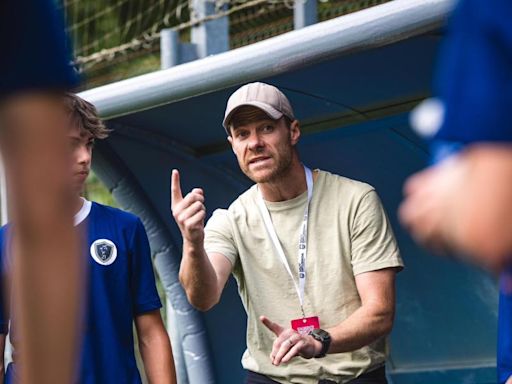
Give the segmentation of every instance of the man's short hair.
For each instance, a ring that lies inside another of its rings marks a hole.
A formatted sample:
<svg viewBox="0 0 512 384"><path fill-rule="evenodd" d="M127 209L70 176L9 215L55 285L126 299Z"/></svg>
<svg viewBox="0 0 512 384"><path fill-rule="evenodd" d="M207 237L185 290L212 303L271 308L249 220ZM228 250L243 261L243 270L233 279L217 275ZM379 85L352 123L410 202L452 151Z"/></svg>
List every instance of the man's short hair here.
<svg viewBox="0 0 512 384"><path fill-rule="evenodd" d="M83 130L91 134L94 139L102 139L107 138L111 130L107 129L103 121L99 118L97 110L95 106L89 102L72 93L66 93L64 96L64 104L67 111L70 114L71 122L77 126L81 131Z"/></svg>
<svg viewBox="0 0 512 384"><path fill-rule="evenodd" d="M279 121L274 119L269 116L262 110L256 107L252 106L242 106L237 109L230 119L228 127L230 135L235 128L264 120L268 120ZM285 120L286 126L290 129L292 121L288 117L283 115L281 118Z"/></svg>

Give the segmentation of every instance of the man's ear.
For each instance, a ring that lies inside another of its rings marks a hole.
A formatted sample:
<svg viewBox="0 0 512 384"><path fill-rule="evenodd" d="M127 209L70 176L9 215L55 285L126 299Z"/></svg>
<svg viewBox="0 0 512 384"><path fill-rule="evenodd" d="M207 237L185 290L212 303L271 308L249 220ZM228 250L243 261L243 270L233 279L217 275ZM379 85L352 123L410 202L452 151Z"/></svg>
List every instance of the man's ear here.
<svg viewBox="0 0 512 384"><path fill-rule="evenodd" d="M291 123L290 128L290 135L291 143L292 145L296 145L298 142L301 134L299 121L297 120L295 120Z"/></svg>
<svg viewBox="0 0 512 384"><path fill-rule="evenodd" d="M227 139L231 146L233 152L236 154L233 146L233 139L231 135L230 134L227 138Z"/></svg>

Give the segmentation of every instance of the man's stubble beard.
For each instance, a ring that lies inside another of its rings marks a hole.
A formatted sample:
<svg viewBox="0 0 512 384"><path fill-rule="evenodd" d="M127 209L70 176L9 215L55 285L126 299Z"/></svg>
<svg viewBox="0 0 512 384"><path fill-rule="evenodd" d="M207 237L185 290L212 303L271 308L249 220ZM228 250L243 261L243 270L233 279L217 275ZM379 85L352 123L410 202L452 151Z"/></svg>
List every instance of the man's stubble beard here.
<svg viewBox="0 0 512 384"><path fill-rule="evenodd" d="M279 181L279 179L286 175L291 168L293 159L294 151L293 146L289 145L280 157L275 166L270 173L260 177L254 176L248 165L245 169L242 169L245 175L250 178L253 182L258 183L269 183ZM273 155L272 159L276 159Z"/></svg>

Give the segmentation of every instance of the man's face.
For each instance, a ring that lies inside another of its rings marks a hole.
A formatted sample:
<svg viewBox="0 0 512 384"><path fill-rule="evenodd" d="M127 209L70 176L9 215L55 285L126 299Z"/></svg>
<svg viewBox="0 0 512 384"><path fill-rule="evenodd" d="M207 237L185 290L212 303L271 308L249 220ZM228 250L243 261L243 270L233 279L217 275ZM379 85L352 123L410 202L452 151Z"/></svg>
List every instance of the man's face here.
<svg viewBox="0 0 512 384"><path fill-rule="evenodd" d="M75 126L73 126L68 133L69 147L71 152L72 164L72 168L73 188L79 194L83 192L86 180L90 171L92 156L92 151L94 144L94 139L90 133Z"/></svg>
<svg viewBox="0 0 512 384"><path fill-rule="evenodd" d="M294 156L294 146L297 142L300 135L297 121L294 121L289 128L283 118L276 121L269 119L262 120L231 129L232 134L228 139L237 158L241 170L252 180L257 183L273 182L277 180L289 170Z"/></svg>

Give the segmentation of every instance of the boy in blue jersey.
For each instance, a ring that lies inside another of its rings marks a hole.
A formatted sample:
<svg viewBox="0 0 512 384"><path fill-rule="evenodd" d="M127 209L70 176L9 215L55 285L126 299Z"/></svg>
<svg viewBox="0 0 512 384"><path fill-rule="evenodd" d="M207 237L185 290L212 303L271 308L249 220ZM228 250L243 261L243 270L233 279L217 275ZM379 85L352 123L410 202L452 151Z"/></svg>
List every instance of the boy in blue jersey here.
<svg viewBox="0 0 512 384"><path fill-rule="evenodd" d="M442 124L434 137L434 158L441 153L453 153L449 158L412 177L405 186L406 199L400 210L401 218L417 240L438 249L461 252L487 268L500 272L500 298L498 324L498 351L497 355L498 383L512 384L512 112L512 2L508 0L461 0L453 15L444 48L437 85L439 96L444 106L444 115Z"/></svg>
<svg viewBox="0 0 512 384"><path fill-rule="evenodd" d="M147 237L141 221L134 215L84 199L80 196L90 169L94 140L106 138L108 131L98 117L94 106L75 95L67 94L64 101L65 109L69 112L70 122L68 137L73 162L71 166L73 187L76 193L74 201L75 213L75 226L82 226L86 235L86 245L82 251L84 274L87 286L83 309L80 358L76 382L83 383L142 383L136 366L132 325L135 324L146 375L150 383L176 383L173 359L169 338L162 321L159 310L161 305L156 289ZM12 264L9 255L9 226L0 229L0 246L3 272ZM13 352L13 363L9 364L6 374L6 383L18 383L18 355ZM15 353L19 338L15 318L11 318L10 337ZM2 316L2 330L5 335L8 316Z"/></svg>

